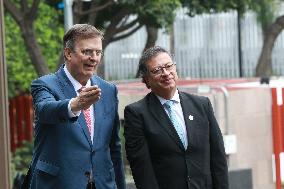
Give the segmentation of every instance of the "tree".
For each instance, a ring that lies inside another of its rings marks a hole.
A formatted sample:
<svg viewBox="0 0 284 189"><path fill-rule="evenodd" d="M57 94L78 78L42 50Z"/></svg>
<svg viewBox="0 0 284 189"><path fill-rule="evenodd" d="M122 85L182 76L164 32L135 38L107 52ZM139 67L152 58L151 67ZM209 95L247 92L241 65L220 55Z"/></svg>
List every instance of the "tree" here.
<svg viewBox="0 0 284 189"><path fill-rule="evenodd" d="M173 22L175 14L175 10L182 4L184 7L188 7L188 14L192 16L203 13L211 13L230 10L238 10L241 14L248 10L258 10L262 1L273 2L277 0L258 0L254 1L248 0L208 0L204 1L198 0L116 0L94 0L90 2L84 2L80 0L75 0L73 8L74 12L74 23L83 23L87 22L97 27L105 32L104 49L111 43L129 36L145 25L148 37L145 47L153 46L157 38L157 29L162 27L166 28L170 26ZM5 7L17 24L30 59L30 64L32 64L36 72L40 76L49 73L50 69L43 55L41 46L37 40L37 32L34 24L39 14L39 10L40 0L4 0ZM51 7L57 4L62 0L51 0L47 2ZM59 15L57 21L63 21L63 12L57 11L55 15ZM272 27L281 25L281 19L278 19L277 24L270 26ZM273 44L273 40L265 40L263 45L268 44L268 41ZM268 36L272 32L266 32ZM101 74L104 75L103 68Z"/></svg>
<svg viewBox="0 0 284 189"><path fill-rule="evenodd" d="M80 0L74 0L73 11L74 9L74 23L89 23L97 27L105 32L103 47L104 50L110 43L127 37L135 32L146 24L152 27L154 26L160 28L172 23L174 19L174 15L173 11L180 5L178 0L119 0L108 0L104 1L100 0L94 0L90 2L84 2ZM34 27L34 23L37 18L39 11L40 0L19 0L15 1L9 0L4 0L4 4L6 9L11 15L18 25L32 64L39 76L49 73L49 69L43 55L39 44L36 39L36 31ZM58 4L62 0L51 0L47 2L51 6ZM58 19L62 21L62 18Z"/></svg>
<svg viewBox="0 0 284 189"><path fill-rule="evenodd" d="M32 47L26 45L28 42L23 41L27 38L21 37L21 29L15 20L10 13L6 9L5 16L5 29L6 57L8 76L9 74L8 80L9 96L12 97L19 94L28 92L32 80L37 77L38 72L35 70L33 62L37 60L32 59L33 56L29 56L29 52L27 49ZM36 43L41 48L36 50L41 52L42 59L46 60L44 64L50 70L54 70L56 67L56 63L62 46L61 41L62 36L64 32L63 25L58 22L58 17L59 15L57 11L44 3L40 3L38 9L38 17L33 24L34 26L34 31L36 39L31 40Z"/></svg>
<svg viewBox="0 0 284 189"><path fill-rule="evenodd" d="M38 12L38 8L40 3L40 0L34 0L31 4L30 2L29 4L27 0L21 0L19 4L19 7L11 1L9 0L4 0L4 3L5 7L11 15L16 22L20 28L21 34L24 40L24 43L31 59L31 63L32 63L35 69L40 76L49 73L49 70L41 52L40 47L37 41L36 40L36 35L34 25L34 21L36 20Z"/></svg>
<svg viewBox="0 0 284 189"><path fill-rule="evenodd" d="M148 36L145 47L146 48L154 45L157 39L158 28L166 28L173 23L175 16L175 11L180 5L179 0L132 0L121 0L116 3L113 1L99 1L83 2L78 0L74 2L74 17L75 23L83 23L87 22L103 30L105 33L104 37L103 50L111 43L120 40L129 36L136 32L139 29L145 25ZM100 75L104 75L103 65L102 64L99 71Z"/></svg>
<svg viewBox="0 0 284 189"><path fill-rule="evenodd" d="M188 15L192 16L203 13L211 13L230 10L236 10L242 15L245 11L250 10L254 11L257 15L258 20L261 25L263 33L263 45L262 50L257 63L255 75L258 76L272 76L272 62L271 57L274 44L278 36L284 28L284 15L280 16L275 19L275 11L277 6L278 8L280 1L278 0L253 0L255 1L247 0L209 0L205 1L197 0L181 0L183 6L188 8Z"/></svg>
<svg viewBox="0 0 284 189"><path fill-rule="evenodd" d="M284 26L284 15L277 17L276 21L271 24L268 28L263 31L264 33L264 38L262 50L260 55L256 69L256 76L264 77L268 77L272 75L273 75L272 66L272 51L276 40L279 35L283 30Z"/></svg>
<svg viewBox="0 0 284 189"><path fill-rule="evenodd" d="M267 0L261 0L260 4L259 5L259 9L256 9L257 14L261 24L262 25L263 37L263 45L262 50L257 63L255 75L261 77L268 77L272 75L273 75L272 60L272 51L276 40L279 35L283 30L284 26L284 15L281 15L275 19L275 14L274 14L278 3L281 3L277 1Z"/></svg>

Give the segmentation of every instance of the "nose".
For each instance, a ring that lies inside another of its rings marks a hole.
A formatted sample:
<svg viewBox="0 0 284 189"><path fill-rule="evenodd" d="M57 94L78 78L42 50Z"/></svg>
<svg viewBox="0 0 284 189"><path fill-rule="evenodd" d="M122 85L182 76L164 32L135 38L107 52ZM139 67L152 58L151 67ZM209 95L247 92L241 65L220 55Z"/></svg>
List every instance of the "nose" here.
<svg viewBox="0 0 284 189"><path fill-rule="evenodd" d="M100 60L100 56L98 55L95 54L97 53L93 53L93 54L89 56L89 59L92 61L99 61Z"/></svg>
<svg viewBox="0 0 284 189"><path fill-rule="evenodd" d="M165 68L162 68L162 75L169 75L170 73L170 71Z"/></svg>

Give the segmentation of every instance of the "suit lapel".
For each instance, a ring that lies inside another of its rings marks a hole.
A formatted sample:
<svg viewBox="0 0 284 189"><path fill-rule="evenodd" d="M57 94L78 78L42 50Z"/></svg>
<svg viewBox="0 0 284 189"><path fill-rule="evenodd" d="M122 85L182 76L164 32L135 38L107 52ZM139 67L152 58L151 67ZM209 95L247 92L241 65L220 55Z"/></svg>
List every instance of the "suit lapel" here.
<svg viewBox="0 0 284 189"><path fill-rule="evenodd" d="M70 99L77 96L77 94L71 82L66 75L64 71L63 66L61 66L59 70L56 73L58 79L61 85L61 89L64 94L66 98Z"/></svg>
<svg viewBox="0 0 284 189"><path fill-rule="evenodd" d="M104 106L104 96L102 93L100 100L93 104L94 112L94 129L93 144L93 148L98 145L94 145L97 144L100 137L100 128L102 128L98 126L99 124L97 123L102 123L104 118L104 111L105 113ZM100 87L101 84L99 80L94 77L91 80L91 85L98 85ZM102 92L103 94L103 91Z"/></svg>
<svg viewBox="0 0 284 189"><path fill-rule="evenodd" d="M192 136L197 133L196 129L198 126L197 120L199 116L196 115L196 112L198 112L195 108L194 104L193 104L191 99L186 96L185 93L181 92L179 92L180 102L181 100L181 105L183 112L184 119L186 127L187 132L188 144L188 150L190 147L195 142L191 139L195 138Z"/></svg>
<svg viewBox="0 0 284 189"><path fill-rule="evenodd" d="M58 71L56 73L57 76L59 81L61 84L61 89L67 99L69 99L73 98L77 96L77 94L74 88L74 87L71 82L66 75L63 68L63 64ZM89 144L92 145L89 132L87 128L86 122L84 117L83 112L82 112L78 118L78 121L81 127L83 133L85 137L88 141Z"/></svg>
<svg viewBox="0 0 284 189"><path fill-rule="evenodd" d="M176 143L183 151L184 149L183 145L173 125L164 109L159 100L153 93L150 93L149 96L149 102L148 106L150 111L159 124L169 135Z"/></svg>

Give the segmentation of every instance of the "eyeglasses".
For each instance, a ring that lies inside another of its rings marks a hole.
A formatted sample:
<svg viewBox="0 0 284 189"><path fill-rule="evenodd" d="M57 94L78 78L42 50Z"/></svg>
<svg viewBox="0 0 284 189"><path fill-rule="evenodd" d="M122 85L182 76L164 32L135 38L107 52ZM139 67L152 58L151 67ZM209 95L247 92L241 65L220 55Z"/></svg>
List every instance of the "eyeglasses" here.
<svg viewBox="0 0 284 189"><path fill-rule="evenodd" d="M175 68L173 67L177 64L170 62L172 63L168 63L164 65L160 66L157 67L152 70L149 71L154 75L159 75L163 73L163 69L166 69L167 71L171 71Z"/></svg>
<svg viewBox="0 0 284 189"><path fill-rule="evenodd" d="M93 57L95 53L96 56L102 56L103 55L103 51L101 50L86 49L81 50L81 53L86 56L90 56Z"/></svg>

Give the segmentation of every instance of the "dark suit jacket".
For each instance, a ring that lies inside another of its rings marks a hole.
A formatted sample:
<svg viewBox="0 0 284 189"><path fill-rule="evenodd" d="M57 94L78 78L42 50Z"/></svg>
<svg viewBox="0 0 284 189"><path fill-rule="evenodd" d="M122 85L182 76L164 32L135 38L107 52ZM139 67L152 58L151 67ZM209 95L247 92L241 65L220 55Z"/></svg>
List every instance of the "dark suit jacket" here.
<svg viewBox="0 0 284 189"><path fill-rule="evenodd" d="M228 171L222 136L217 122L214 115L211 104L208 98L187 94L188 93L179 92L183 112L187 130L188 142L188 149L185 151L179 138L172 124L159 100L153 93L149 93L146 97L139 101L130 105L125 108L125 128L126 152L132 171L133 176L137 189L228 189ZM191 114L193 116L193 120L188 119Z"/></svg>
<svg viewBox="0 0 284 189"><path fill-rule="evenodd" d="M81 189L86 188L88 179L85 175L86 171L93 171L95 181L97 189L125 189L124 174L121 153L121 147L119 135L119 120L117 111L118 107L117 90L115 86L94 75L91 79L91 85L98 85L101 89L101 97L99 101L94 104L94 113L95 118L93 143L92 143L82 112L79 117L70 119L68 115L68 104L71 98L77 95L72 84L67 77L62 66L56 73L44 76L32 82L31 89L35 111L35 131L34 152L31 166L30 185L29 189Z"/></svg>

